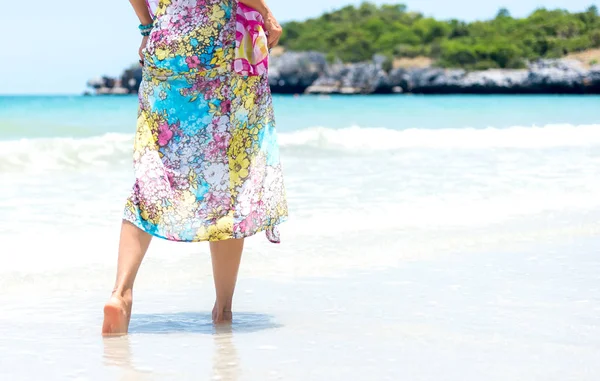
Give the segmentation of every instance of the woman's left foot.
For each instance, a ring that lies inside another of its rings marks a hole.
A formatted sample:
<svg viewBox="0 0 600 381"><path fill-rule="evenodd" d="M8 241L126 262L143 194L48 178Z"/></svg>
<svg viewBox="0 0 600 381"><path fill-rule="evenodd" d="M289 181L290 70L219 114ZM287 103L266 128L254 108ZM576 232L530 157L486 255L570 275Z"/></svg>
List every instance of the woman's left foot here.
<svg viewBox="0 0 600 381"><path fill-rule="evenodd" d="M126 335L128 331L129 321L131 310L131 300L128 301L123 298L113 295L105 306L104 309L104 320L102 330L102 336L113 336Z"/></svg>

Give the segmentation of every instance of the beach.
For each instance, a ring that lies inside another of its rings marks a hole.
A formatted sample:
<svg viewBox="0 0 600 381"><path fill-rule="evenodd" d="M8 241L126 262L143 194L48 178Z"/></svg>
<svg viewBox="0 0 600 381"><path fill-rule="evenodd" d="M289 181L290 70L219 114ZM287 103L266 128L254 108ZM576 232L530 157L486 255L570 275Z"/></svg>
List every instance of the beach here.
<svg viewBox="0 0 600 381"><path fill-rule="evenodd" d="M600 333L597 316L600 309L597 278L599 241L578 238L567 244L556 244L507 252L460 254L413 261L389 269L358 269L333 277L314 277L283 281L253 278L246 267L238 288L237 313L232 327L215 329L210 322L211 285L208 276L198 277L186 286L163 274L181 272L183 260L175 261L161 271L154 263L147 263L141 276L130 336L103 340L97 332L102 319L97 306L104 301L105 294L99 290L64 290L32 294L18 301L2 299L7 308L1 318L3 375L12 380L40 379L115 380L189 380L193 379L250 380L302 380L311 379L354 380L410 378L416 380L507 380L595 380L600 368L596 362ZM192 260L198 270L209 265L205 255ZM247 256L260 254L251 249Z"/></svg>
<svg viewBox="0 0 600 381"><path fill-rule="evenodd" d="M131 158L136 97L0 97L0 299L0 377L9 380L177 380L198 379L231 380L596 380L600 372L600 297L600 118L597 112L599 96L384 97L277 97L274 101L291 218L281 228L282 244L273 246L262 234L247 240L234 306L233 326L214 328L209 313L214 301L208 245L154 241L139 273L129 337L103 339L100 335L103 308L113 285L120 218L133 181Z"/></svg>

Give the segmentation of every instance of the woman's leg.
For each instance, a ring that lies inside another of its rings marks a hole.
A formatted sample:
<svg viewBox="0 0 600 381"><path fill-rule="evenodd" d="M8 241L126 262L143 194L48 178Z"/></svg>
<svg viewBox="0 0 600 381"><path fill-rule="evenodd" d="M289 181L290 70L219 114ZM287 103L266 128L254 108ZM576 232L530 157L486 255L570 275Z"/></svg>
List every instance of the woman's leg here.
<svg viewBox="0 0 600 381"><path fill-rule="evenodd" d="M211 242L210 246L216 295L216 300L212 315L214 323L228 322L232 320L232 302L243 249L244 239L231 239L225 241Z"/></svg>
<svg viewBox="0 0 600 381"><path fill-rule="evenodd" d="M118 259L117 277L111 298L104 308L104 321L102 329L102 335L118 335L127 333L131 314L132 304L132 291L136 275L151 241L152 236L138 228L129 222L123 221L121 230Z"/></svg>

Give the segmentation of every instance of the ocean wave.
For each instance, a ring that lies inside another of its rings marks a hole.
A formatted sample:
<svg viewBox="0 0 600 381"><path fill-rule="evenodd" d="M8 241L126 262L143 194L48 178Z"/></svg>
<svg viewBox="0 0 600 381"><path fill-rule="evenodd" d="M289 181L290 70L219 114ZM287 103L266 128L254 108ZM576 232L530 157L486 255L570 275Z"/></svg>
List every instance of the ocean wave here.
<svg viewBox="0 0 600 381"><path fill-rule="evenodd" d="M579 147L600 146L600 124L584 125L557 124L543 126L476 129L472 128L448 129L416 129L396 130L381 128L350 127L341 129L314 127L292 132L279 133L278 139L283 155L299 156L316 150L325 152L366 153L415 149L467 149L471 150L494 149L542 149L566 147ZM91 166L98 167L108 167L131 162L133 143L133 134L110 133L100 136L85 138L43 138L0 141L0 172L30 170L77 169Z"/></svg>
<svg viewBox="0 0 600 381"><path fill-rule="evenodd" d="M23 170L46 171L50 170L79 169L90 167L109 167L127 160L131 162L133 147L133 135L125 134L110 133L101 136L82 138L41 138L0 141L0 172L18 172Z"/></svg>
<svg viewBox="0 0 600 381"><path fill-rule="evenodd" d="M332 129L321 127L310 128L296 132L280 134L279 141L283 149L295 147L307 147L336 150L365 151L385 151L418 148L465 149L513 148L536 149L559 147L574 147L596 145L600 145L600 124L586 125L557 124L542 126L517 126L505 128L495 128L491 127L482 129L468 128L442 129L416 129L395 130L383 128L369 128L353 127L341 129Z"/></svg>

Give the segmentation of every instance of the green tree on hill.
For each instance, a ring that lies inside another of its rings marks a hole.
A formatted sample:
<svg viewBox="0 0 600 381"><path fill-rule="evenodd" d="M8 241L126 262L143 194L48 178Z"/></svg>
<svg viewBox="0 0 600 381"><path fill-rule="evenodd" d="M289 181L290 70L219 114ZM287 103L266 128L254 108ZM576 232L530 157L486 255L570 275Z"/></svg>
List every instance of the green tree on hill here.
<svg viewBox="0 0 600 381"><path fill-rule="evenodd" d="M564 10L548 10L541 7L526 18L518 19L512 17L507 9L500 9L494 19L467 23L457 20L440 21L415 12L411 12L402 4L377 6L367 2L357 7L349 6L303 22L290 22L285 25L281 44L291 50L313 50L325 52L331 57L337 57L346 62L354 62L368 60L376 53L392 57L405 57L426 56L434 59L439 66L472 69L499 68L516 68L524 66L526 61L541 58L558 58L570 53L600 47L600 18L597 6L590 6L585 12L571 13Z"/></svg>

